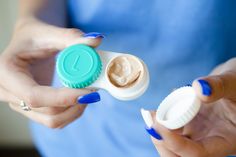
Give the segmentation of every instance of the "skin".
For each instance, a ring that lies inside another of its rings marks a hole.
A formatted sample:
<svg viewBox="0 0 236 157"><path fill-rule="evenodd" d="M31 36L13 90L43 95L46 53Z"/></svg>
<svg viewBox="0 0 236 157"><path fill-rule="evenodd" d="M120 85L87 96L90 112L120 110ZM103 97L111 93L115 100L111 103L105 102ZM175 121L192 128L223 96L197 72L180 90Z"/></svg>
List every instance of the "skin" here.
<svg viewBox="0 0 236 157"><path fill-rule="evenodd" d="M42 7L46 5L46 1L38 0L33 1L21 0L20 5L20 14L15 27L12 38L8 46L0 56L0 101L8 102L11 108L27 117L48 127L53 128L62 128L76 119L81 116L86 107L86 104L78 105L77 100L78 97L92 92L90 90L62 88L57 89L50 86L54 70L54 65L55 55L61 50L73 44L85 44L94 47L98 46L102 39L92 39L84 38L82 30L74 29L70 29L62 28L47 24L41 21L37 18L37 14ZM19 105L21 100L25 101L32 110L28 112L22 110Z"/></svg>
<svg viewBox="0 0 236 157"><path fill-rule="evenodd" d="M202 89L196 78L196 80L192 84L194 88L202 102L202 106L198 115L188 124L182 128L177 130L169 130L155 121L155 112L152 112L153 118L154 123L153 128L162 136L163 140L157 140L152 138L153 143L161 156L162 157L224 157L228 155L236 154L236 57L227 62L215 68L211 74L207 77L199 78L208 81L212 89L212 94L209 96L204 96L202 93Z"/></svg>
<svg viewBox="0 0 236 157"><path fill-rule="evenodd" d="M47 0L21 0L19 18L16 24L12 39L8 46L0 56L0 100L9 103L11 108L29 118L51 128L62 128L77 118L81 116L86 106L87 105L78 105L76 99L80 96L92 92L87 90L80 90L64 88L56 89L49 86L51 82L53 71L55 54L59 51L66 47L77 43L81 43L95 47L100 44L101 39L87 39L82 37L83 31L76 29L66 29L50 25L38 20L37 15L42 8L46 5ZM209 82L213 89L212 95L208 97L202 95L202 90L197 81L193 81L193 86L198 94L203 103L201 110L197 117L182 129L171 131L167 129L155 122L154 128L160 133L164 140L160 141L152 138L153 142L161 156L166 157L222 157L231 154L236 153L236 105L236 59L233 59L218 67L212 72L211 76L203 78ZM19 106L20 100L24 100L33 110L29 112L22 111Z"/></svg>

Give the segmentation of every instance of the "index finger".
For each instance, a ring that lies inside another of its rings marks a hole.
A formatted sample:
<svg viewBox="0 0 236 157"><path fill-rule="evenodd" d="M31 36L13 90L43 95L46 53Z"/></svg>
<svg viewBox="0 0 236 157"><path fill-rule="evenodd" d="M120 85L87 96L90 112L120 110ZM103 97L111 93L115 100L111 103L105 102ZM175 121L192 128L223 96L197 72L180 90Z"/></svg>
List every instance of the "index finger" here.
<svg viewBox="0 0 236 157"><path fill-rule="evenodd" d="M91 92L90 90L85 89L81 89L61 88L59 89L47 86L42 86L33 80L29 73L20 70L16 71L13 71L7 68L5 68L5 72L6 72L2 79L3 79L5 88L11 93L20 99L24 101L31 107L36 108L40 107L61 106L70 106L76 104L77 104L77 100L79 96L87 94Z"/></svg>
<svg viewBox="0 0 236 157"><path fill-rule="evenodd" d="M152 117L155 113L152 112L152 116L151 113L149 111L143 110L142 109L142 114L147 125L152 128L155 132L155 134L158 134L161 138L163 145L169 150L177 155L182 156L189 156L190 153L193 157L196 156L201 156L202 152L203 154L204 152L203 146L194 141L191 140L186 138L186 137L180 135L176 132L168 130L168 129L161 125L154 119Z"/></svg>
<svg viewBox="0 0 236 157"><path fill-rule="evenodd" d="M174 132L169 130L163 126L162 126L156 122L155 123L153 127L153 128L159 132L163 139L163 144L171 151L180 156L189 156L190 154L194 157L194 156L199 157L197 156L202 156L203 153L204 155L204 150L202 146L198 143L189 139Z"/></svg>

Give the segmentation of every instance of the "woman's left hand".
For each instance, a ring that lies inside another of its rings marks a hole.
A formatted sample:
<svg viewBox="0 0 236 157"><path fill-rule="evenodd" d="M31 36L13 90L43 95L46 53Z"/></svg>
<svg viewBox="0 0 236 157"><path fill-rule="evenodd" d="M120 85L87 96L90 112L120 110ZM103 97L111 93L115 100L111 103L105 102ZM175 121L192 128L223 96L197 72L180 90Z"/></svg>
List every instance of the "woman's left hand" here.
<svg viewBox="0 0 236 157"><path fill-rule="evenodd" d="M92 33L84 34L81 30L73 28L62 28L45 23L41 21L36 17L30 17L22 17L18 19L11 41L6 49L0 56L0 101L8 102L11 109L25 116L30 119L42 124L50 128L63 128L81 116L85 110L88 103L93 103L100 100L99 94L87 89L55 88L50 86L54 72L55 58L57 53L67 47L76 44L84 44L93 47L98 46L102 40L102 34L98 33Z"/></svg>
<svg viewBox="0 0 236 157"><path fill-rule="evenodd" d="M192 85L197 93L203 104L197 116L188 124L182 128L177 130L169 130L159 124L155 121L155 113L150 113L153 117L152 119L154 123L153 127L154 137L152 133L152 140L155 146L159 153L163 157L224 157L228 155L236 154L236 57L223 64L217 67L209 76L196 79Z"/></svg>

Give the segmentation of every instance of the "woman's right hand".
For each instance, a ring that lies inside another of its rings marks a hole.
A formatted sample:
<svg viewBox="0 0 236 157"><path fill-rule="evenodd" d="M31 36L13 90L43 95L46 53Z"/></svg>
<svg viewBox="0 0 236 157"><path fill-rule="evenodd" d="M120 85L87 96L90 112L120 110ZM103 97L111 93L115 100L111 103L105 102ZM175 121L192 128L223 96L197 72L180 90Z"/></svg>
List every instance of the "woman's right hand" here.
<svg viewBox="0 0 236 157"><path fill-rule="evenodd" d="M55 56L57 52L69 46L77 43L84 44L94 47L99 45L103 36L98 33L85 34L81 31L77 29L69 29L61 28L44 23L34 18L18 19L10 44L0 56L0 101L8 102L12 109L20 113L33 120L52 128L62 128L77 118L81 116L85 108L87 103L92 103L100 100L99 94L95 92L91 93L93 91L82 89L75 89L63 88L57 89L49 86L52 80ZM25 111L20 108L20 101L24 101L31 109L31 111Z"/></svg>
<svg viewBox="0 0 236 157"><path fill-rule="evenodd" d="M236 154L236 83L236 58L233 58L228 61L215 68L209 76L202 77L195 80L192 85L198 97L202 101L201 109L194 119L189 122L188 124L181 128L176 130L169 130L157 122L155 112L150 113L148 112L143 112L148 119L145 119L148 123L153 125L146 130L153 136L152 140L161 157L168 157L224 157L232 154Z"/></svg>

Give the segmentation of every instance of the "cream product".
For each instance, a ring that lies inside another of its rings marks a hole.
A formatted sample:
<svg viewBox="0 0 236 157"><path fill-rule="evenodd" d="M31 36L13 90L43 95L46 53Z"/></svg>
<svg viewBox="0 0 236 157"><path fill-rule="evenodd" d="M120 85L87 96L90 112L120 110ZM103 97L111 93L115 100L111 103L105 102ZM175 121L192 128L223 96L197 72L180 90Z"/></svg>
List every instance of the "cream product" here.
<svg viewBox="0 0 236 157"><path fill-rule="evenodd" d="M147 67L143 61L138 58L134 56L129 54L119 53L104 51L97 51L89 46L78 44L69 47L63 50L59 55L57 59L56 69L60 79L65 86L73 88L82 88L103 89L107 91L116 98L122 100L131 100L136 98L140 96L144 93L148 86L149 82L149 75Z"/></svg>
<svg viewBox="0 0 236 157"><path fill-rule="evenodd" d="M127 55L123 55L123 56L116 57L110 64L108 68L108 77L111 83L117 87L124 87L122 88L133 86L131 85L135 84L143 72L143 67L139 60L136 57Z"/></svg>

